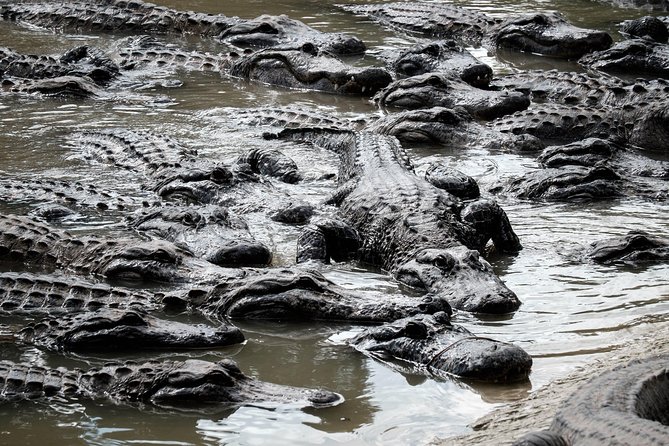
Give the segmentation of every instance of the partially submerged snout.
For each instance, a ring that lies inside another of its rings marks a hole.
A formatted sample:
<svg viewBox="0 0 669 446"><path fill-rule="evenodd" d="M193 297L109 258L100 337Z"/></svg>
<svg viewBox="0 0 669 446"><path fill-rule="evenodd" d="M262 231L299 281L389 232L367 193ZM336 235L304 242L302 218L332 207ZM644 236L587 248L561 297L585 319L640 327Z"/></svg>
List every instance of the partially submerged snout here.
<svg viewBox="0 0 669 446"><path fill-rule="evenodd" d="M453 308L473 312L483 313L502 314L512 312L518 309L521 303L516 294L512 291L497 277L489 263L481 257L478 251L468 249L463 247L448 249L425 249L417 253L415 257L400 267L395 274L398 280L413 287L423 289L447 299Z"/></svg>
<svg viewBox="0 0 669 446"><path fill-rule="evenodd" d="M146 281L169 282L179 281L183 279L178 272L178 265L183 261L182 256L178 249L170 243L159 241L140 242L133 246L124 247L119 250L108 250L100 260L102 266L99 272L106 277L112 279L128 279Z"/></svg>
<svg viewBox="0 0 669 446"><path fill-rule="evenodd" d="M198 360L189 360L184 362L182 366L170 371L161 385L150 398L152 403L162 406L203 406L222 403L253 404L265 403L274 404L299 404L306 407L329 407L337 405L343 402L343 397L336 393L318 389L309 389L268 383L259 381L245 376L234 362L230 360L224 360L214 363Z"/></svg>
<svg viewBox="0 0 669 446"><path fill-rule="evenodd" d="M505 48L568 59L577 59L585 54L596 51L604 50L610 47L613 43L611 36L605 32L581 28L575 26L566 21L560 13L538 13L515 17L501 23L496 30L495 43L498 48Z"/></svg>

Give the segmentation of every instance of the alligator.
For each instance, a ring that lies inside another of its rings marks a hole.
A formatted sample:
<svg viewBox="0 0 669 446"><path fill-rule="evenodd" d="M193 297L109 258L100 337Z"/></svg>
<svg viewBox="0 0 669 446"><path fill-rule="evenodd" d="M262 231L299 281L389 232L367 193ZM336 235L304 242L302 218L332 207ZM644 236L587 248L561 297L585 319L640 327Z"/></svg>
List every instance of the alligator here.
<svg viewBox="0 0 669 446"><path fill-rule="evenodd" d="M344 401L341 395L324 390L315 390L267 383L244 375L233 360L226 359L215 362L191 359L184 361L161 361L109 363L99 368L92 368L87 370L58 368L54 369L35 365L19 364L9 361L0 361L0 401L34 400L53 397L101 400L106 400L116 404L133 404L171 410L190 410L217 409L220 405L259 404L296 404L306 407L322 408L334 406Z"/></svg>
<svg viewBox="0 0 669 446"><path fill-rule="evenodd" d="M92 283L80 278L69 277L62 274L56 275L4 272L0 274L0 314L8 315L23 314L34 316L92 311L105 308L127 310L154 311L164 309L180 310L186 308L186 300L178 298L177 294L167 294L160 292L152 292L136 289L116 287L97 283Z"/></svg>
<svg viewBox="0 0 669 446"><path fill-rule="evenodd" d="M578 105L592 107L599 107L608 106L621 108L631 105L655 102L666 100L669 89L669 83L661 79L649 81L641 81L629 82L610 76L596 76L584 73L534 70L510 74L492 81L490 88L516 91L524 93L530 96L533 102L538 103L549 102L570 105Z"/></svg>
<svg viewBox="0 0 669 446"><path fill-rule="evenodd" d="M594 262L605 264L614 264L637 265L669 261L669 238L658 236L654 236L644 231L639 231L635 230L621 236L609 238L592 243L588 256Z"/></svg>
<svg viewBox="0 0 669 446"><path fill-rule="evenodd" d="M641 38L655 41L661 43L667 43L669 39L669 31L666 24L663 21L656 17L650 16L645 16L640 18L632 20L627 20L622 23L620 27L620 32L628 36Z"/></svg>
<svg viewBox="0 0 669 446"><path fill-rule="evenodd" d="M140 191L132 191L132 193L121 193L103 188L98 185L85 181L42 178L30 178L6 177L0 179L0 200L8 202L16 202L35 201L55 203L60 203L75 208L89 208L102 211L111 210L131 211L140 208L160 205L157 201Z"/></svg>
<svg viewBox="0 0 669 446"><path fill-rule="evenodd" d="M230 325L219 325L215 327L203 324L188 324L166 319L160 319L141 311L112 309L107 308L90 312L61 315L30 323L20 330L16 335L21 342L58 352L87 353L98 353L112 351L132 351L166 349L174 350L191 349L213 349L243 342L245 338L239 329Z"/></svg>
<svg viewBox="0 0 669 446"><path fill-rule="evenodd" d="M61 76L59 77L31 80L33 79L24 79L6 80L2 82L1 88L12 93L35 94L46 97L71 98L77 99L94 98L100 98L106 96L100 88L91 80L86 77L70 76Z"/></svg>
<svg viewBox="0 0 669 446"><path fill-rule="evenodd" d="M367 328L348 341L351 346L367 355L383 360L389 358L411 364L410 368L399 366L403 369L409 369L409 372L441 377L455 376L463 379L494 382L509 382L526 380L531 370L532 360L529 354L516 345L474 335L463 327L451 324L449 316L445 313L436 313L432 315L417 315L374 327Z"/></svg>
<svg viewBox="0 0 669 446"><path fill-rule="evenodd" d="M575 27L569 23L559 13L539 13L514 16L504 19L496 19L477 11L442 3L412 2L394 2L357 5L341 5L342 9L360 15L364 15L386 26L419 36L443 39L452 39L466 46L486 46L493 50L497 48L505 48L521 51L527 51L561 58L576 59L589 52L603 50L611 46L614 41L607 33Z"/></svg>
<svg viewBox="0 0 669 446"><path fill-rule="evenodd" d="M253 239L245 221L239 217L231 214L225 207L212 205L208 206L166 206L142 209L127 218L128 226L145 234L175 243L180 246L184 246L196 256L219 266L240 266L269 265L273 255L266 245Z"/></svg>
<svg viewBox="0 0 669 446"><path fill-rule="evenodd" d="M431 314L439 312L451 313L451 308L446 298L438 296L409 297L397 294L390 295L377 293L354 294L335 285L317 272L293 268L278 268L222 282L212 288L199 289L193 288L184 299L193 307L206 315L222 319L271 319L303 321L308 320L322 320L364 323L381 323L419 314Z"/></svg>
<svg viewBox="0 0 669 446"><path fill-rule="evenodd" d="M669 101L665 100L649 103L629 104L624 107L589 107L546 103L536 107L509 115L487 124L488 128L503 133L519 135L529 134L547 143L564 144L591 137L607 139L622 145L629 144L646 150L662 152L666 150L666 142L669 137Z"/></svg>
<svg viewBox="0 0 669 446"><path fill-rule="evenodd" d="M511 180L503 187L494 187L489 191L496 193L510 194L525 199L558 201L604 199L620 197L623 195L623 179L609 166L603 163L591 167L577 166L566 166L559 168L548 168L537 170Z"/></svg>
<svg viewBox="0 0 669 446"><path fill-rule="evenodd" d="M513 311L519 307L520 301L493 272L491 267L479 254L491 238L500 252L514 252L522 248L504 212L497 204L485 200L463 205L453 196L436 188L414 173L409 158L396 139L365 131L355 132L329 128L295 128L267 134L267 138L308 141L323 145L340 155L339 187L329 202L338 205L341 222L329 226L308 224L298 240L298 262L335 260L353 257L362 262L380 266L395 276L399 281L447 298L454 308L477 312L502 313ZM341 245L336 235L358 233L360 240L356 243L349 239ZM342 225L348 225L350 229L345 231Z"/></svg>
<svg viewBox="0 0 669 446"><path fill-rule="evenodd" d="M474 117L485 120L490 120L525 109L531 104L528 96L520 92L506 91L499 92L475 88L446 74L436 73L428 73L395 81L376 94L373 99L381 108L394 107L409 109L437 107L451 108L462 107Z"/></svg>
<svg viewBox="0 0 669 446"><path fill-rule="evenodd" d="M20 54L8 48L0 48L0 78L23 78L35 80L62 77L62 76L83 77L87 78L99 85L104 85L119 75L120 67L98 49L88 46L80 46L69 50L57 58L52 56L44 55L32 55Z"/></svg>
<svg viewBox="0 0 669 446"><path fill-rule="evenodd" d="M345 63L333 56L319 50L311 44L305 44L299 49L266 49L258 51L235 60L230 70L231 76L289 88L317 90L331 93L353 95L372 95L389 84L393 79L386 69L378 67L354 67Z"/></svg>
<svg viewBox="0 0 669 446"><path fill-rule="evenodd" d="M507 150L523 152L533 152L543 149L545 145L540 139L528 132L502 132L492 126L499 121L493 121L487 125L483 125L477 121L463 108L432 107L425 109L410 110L386 115L367 126L366 130L384 135L391 135L396 137L404 143L433 143L447 145L453 147L474 147L492 150ZM505 117L509 119L515 117L518 113Z"/></svg>
<svg viewBox="0 0 669 446"><path fill-rule="evenodd" d="M280 319L309 320L313 319L370 322L382 322L416 314L451 310L447 299L439 296L426 296L422 298L392 297L354 293L337 286L317 272L294 268L261 270L245 269L225 269L201 263L187 253L167 244L149 243L123 239L109 240L90 237L75 239L63 231L58 231L26 217L2 216L0 220L0 260L19 260L28 264L53 267L62 266L75 271L86 273L92 272L111 278L137 278L161 282L184 283L185 287L177 287L175 291L165 295L120 290L75 283L49 278L39 280L31 277L26 280L9 275L3 311L29 313L34 309L37 314L59 312L63 307L75 309L104 307L133 308L144 305L149 309L169 308L194 310L220 318ZM118 302L118 296L124 296L123 302ZM142 303L136 306L130 304L135 301Z"/></svg>
<svg viewBox="0 0 669 446"><path fill-rule="evenodd" d="M78 238L65 231L59 230L27 217L8 214L0 216L0 260L25 263L47 268L61 268L85 274L93 274L111 278L149 280L164 282L183 281L192 274L191 265L198 262L188 252L170 243L156 240L147 242L129 238L103 238L91 236Z"/></svg>
<svg viewBox="0 0 669 446"><path fill-rule="evenodd" d="M659 43L644 39L636 38L619 42L607 49L587 54L579 59L579 63L590 68L623 76L639 76L669 78L669 45L665 43Z"/></svg>
<svg viewBox="0 0 669 446"><path fill-rule="evenodd" d="M584 384L560 406L549 429L526 434L513 443L516 446L540 446L593 445L597 444L614 446L635 445L661 446L666 445L669 432L668 402L669 398L669 358L667 354L634 360L594 377Z"/></svg>
<svg viewBox="0 0 669 446"><path fill-rule="evenodd" d="M570 165L592 167L598 164L606 163L621 175L629 177L635 176L665 180L669 179L669 161L654 160L619 146L609 141L596 138L589 138L568 145L547 147L536 159L545 167L554 168Z"/></svg>
<svg viewBox="0 0 669 446"><path fill-rule="evenodd" d="M486 88L493 76L492 67L478 60L470 53L452 40L447 40L427 43L418 44L401 51L399 55L392 60L389 65L398 75L411 77L427 73L438 72L450 78L457 78L475 87Z"/></svg>
<svg viewBox="0 0 669 446"><path fill-rule="evenodd" d="M312 28L297 20L292 19L284 15L275 16L266 14L250 20L245 20L224 30L218 37L225 42L242 47L258 47L265 48L269 47L290 46L299 47L307 43L314 45L321 51L340 56L362 55L366 50L365 44L356 37L341 33L323 33Z"/></svg>
<svg viewBox="0 0 669 446"><path fill-rule="evenodd" d="M106 0L95 2L88 0L75 0L64 3L56 3L45 1L24 0L18 2L0 1L0 17L5 20L34 25L59 30L89 30L99 32L165 34L194 34L214 38L220 41L242 46L253 46L266 47L292 45L301 45L308 42L317 46L324 51L339 55L355 55L364 53L366 49L364 43L354 36L340 33L324 33L316 30L301 22L283 15L277 16L263 15L251 20L246 20L221 14L208 14L177 10L138 0Z"/></svg>

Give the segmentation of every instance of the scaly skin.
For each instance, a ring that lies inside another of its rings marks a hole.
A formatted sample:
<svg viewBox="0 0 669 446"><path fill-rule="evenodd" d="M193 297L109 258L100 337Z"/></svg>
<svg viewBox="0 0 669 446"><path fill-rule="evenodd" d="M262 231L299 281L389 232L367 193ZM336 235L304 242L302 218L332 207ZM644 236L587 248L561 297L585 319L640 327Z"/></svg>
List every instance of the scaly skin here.
<svg viewBox="0 0 669 446"><path fill-rule="evenodd" d="M520 249L520 245L503 210L492 202L475 202L460 211L460 203L452 196L438 189L414 174L410 167L410 161L396 139L367 132L352 133L334 129L317 128L313 129L285 129L277 135L281 138L311 141L336 150L340 157L339 188L331 200L338 205L342 220L360 235L360 243L353 255L361 261L382 267L392 273L398 280L447 298L453 307L476 312L503 313L513 311L521 304L518 299L494 274L489 264L481 258L477 249L482 249L491 237L500 251L514 251ZM338 240L336 227L309 225L298 241L298 261L315 260L326 261L342 248L333 246Z"/></svg>
<svg viewBox="0 0 669 446"><path fill-rule="evenodd" d="M416 76L421 74L438 72L451 79L457 78L475 87L486 88L493 76L493 72L491 67L481 62L470 53L453 41L448 40L416 45L401 51L399 55L390 61L391 68L400 76Z"/></svg>
<svg viewBox="0 0 669 446"><path fill-rule="evenodd" d="M216 327L203 324L185 324L172 320L160 319L138 310L122 310L105 308L90 312L62 315L45 319L29 324L18 332L17 336L21 342L27 343L57 352L79 352L98 353L112 351L128 351L168 349L172 350L189 349L215 348L243 342L245 338L239 329L230 325L220 324Z"/></svg>
<svg viewBox="0 0 669 446"><path fill-rule="evenodd" d="M47 268L63 268L80 273L98 275L110 278L132 277L137 279L167 282L184 281L191 271L183 265L184 261L194 263L196 261L189 254L169 243L156 241L146 242L127 238L109 239L94 237L77 238L67 232L56 229L27 217L12 215L1 215L0 220L0 258L5 261L21 262Z"/></svg>
<svg viewBox="0 0 669 446"><path fill-rule="evenodd" d="M615 446L638 445L658 446L666 445L669 437L668 414L669 389L667 385L669 374L669 356L662 355L632 361L593 378L582 386L561 405L549 430L529 433L515 442L513 446L555 446L606 445Z"/></svg>
<svg viewBox="0 0 669 446"><path fill-rule="evenodd" d="M373 67L354 67L325 52L319 52L312 44L306 44L299 49L266 49L241 57L235 61L230 71L231 76L289 88L316 90L331 93L351 95L370 96L386 86L393 80L385 68Z"/></svg>
<svg viewBox="0 0 669 446"><path fill-rule="evenodd" d="M110 59L99 50L88 46L79 46L68 51L58 58L46 55L30 55L20 54L8 48L0 48L0 75L3 79L12 78L24 78L33 80L55 78L65 76L86 77L100 85L104 84L117 77L119 73L119 67Z"/></svg>
<svg viewBox="0 0 669 446"><path fill-rule="evenodd" d="M267 383L245 376L232 360L224 360L214 363L198 360L189 360L182 362L178 361L110 363L100 368L92 368L88 370L58 368L54 369L4 361L0 361L0 400L9 401L58 397L67 398L105 399L117 404L147 405L165 409L200 410L232 404L299 404L306 407L330 407L341 403L344 399L338 394L323 390L314 390Z"/></svg>
<svg viewBox="0 0 669 446"><path fill-rule="evenodd" d="M594 69L619 75L632 76L647 76L669 78L669 45L638 38L619 42L610 48L587 55L578 60L581 64Z"/></svg>
<svg viewBox="0 0 669 446"><path fill-rule="evenodd" d="M505 91L499 92L479 89L440 73L428 73L395 81L376 94L373 99L381 108L392 107L411 109L438 107L452 108L462 107L473 116L480 119L490 120L525 109L530 105L530 99L522 93Z"/></svg>
<svg viewBox="0 0 669 446"><path fill-rule="evenodd" d="M401 295L385 295L371 294L355 295L334 285L318 273L296 269L277 269L222 283L210 290L204 290L192 299L190 303L204 313L221 318L246 319L315 320L329 320L365 323L381 323L419 314L432 314L438 312L446 312L450 314L451 309L446 299L435 296L425 296L421 298L408 297Z"/></svg>
<svg viewBox="0 0 669 446"><path fill-rule="evenodd" d="M245 221L239 217L229 213L227 209L219 206L209 205L200 207L188 206L167 206L142 209L136 212L127 219L129 226L143 233L187 247L196 256L217 265L234 267L267 265L271 262L272 254L268 247L253 239Z"/></svg>
<svg viewBox="0 0 669 446"><path fill-rule="evenodd" d="M75 0L65 3L28 0L24 1L0 1L0 16L5 20L29 23L33 25L54 29L75 30L86 30L108 32L126 32L156 34L187 33L215 37L225 30L241 22L241 19L227 17L221 14L205 14L175 10L139 0L104 0L96 2L85 0Z"/></svg>
<svg viewBox="0 0 669 446"><path fill-rule="evenodd" d="M468 379L495 382L511 382L528 379L533 359L524 350L512 344L475 336L463 327L451 325L449 316L444 313L438 313L433 315L419 315L399 320L379 326L366 329L347 342L354 348L370 356L384 358L389 356L415 365L410 372L441 376L455 376Z"/></svg>
<svg viewBox="0 0 669 446"><path fill-rule="evenodd" d="M669 136L669 101L665 100L660 102L650 103L628 104L624 107L606 107L596 108L580 106L568 106L548 103L506 116L488 124L489 128L503 133L519 135L525 133L554 144L565 144L591 137L597 137L621 144L630 144L644 149L662 152L666 150L666 141Z"/></svg>
<svg viewBox="0 0 669 446"><path fill-rule="evenodd" d="M361 15L365 15L389 27L413 34L429 37L454 40L467 46L475 46L486 45L489 49L504 48L521 51L526 51L564 58L575 59L589 52L603 50L609 47L613 42L611 37L603 32L575 27L569 23L559 13L541 13L512 16L502 21L494 19L484 14L460 7L439 3L409 2L395 2L366 5L343 5L342 9Z"/></svg>
<svg viewBox="0 0 669 446"><path fill-rule="evenodd" d="M631 231L625 235L602 240L592 243L588 256L592 260L598 263L609 264L624 264L636 266L644 264L650 264L656 262L666 262L669 258L669 241L666 237L654 236L642 231Z"/></svg>
<svg viewBox="0 0 669 446"><path fill-rule="evenodd" d="M38 275L26 273L20 273L2 272L0 276L0 314L12 315L16 314L41 315L85 312L103 308L152 311L161 309L166 306L184 307L186 302L180 300L174 295L168 296L163 293L155 293L134 289L113 287L103 284L94 284L81 278L47 275Z"/></svg>
<svg viewBox="0 0 669 446"><path fill-rule="evenodd" d="M104 0L96 2L88 0L75 0L65 3L58 3L30 0L24 0L18 2L0 1L0 15L4 20L15 21L58 30L85 30L116 33L125 32L148 34L194 34L215 38L234 45L259 47L290 46L299 46L308 42L327 52L339 55L355 55L365 53L365 44L356 37L340 33L324 33L316 30L297 20L284 16L263 15L251 20L246 20L221 14L208 14L177 10L160 6L139 0Z"/></svg>

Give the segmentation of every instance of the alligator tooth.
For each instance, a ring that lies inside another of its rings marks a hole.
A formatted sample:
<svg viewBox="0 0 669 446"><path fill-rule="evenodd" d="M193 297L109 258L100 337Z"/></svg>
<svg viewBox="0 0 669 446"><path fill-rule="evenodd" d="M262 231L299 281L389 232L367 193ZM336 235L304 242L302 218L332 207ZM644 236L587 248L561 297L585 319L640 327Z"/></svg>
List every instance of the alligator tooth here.
<svg viewBox="0 0 669 446"><path fill-rule="evenodd" d="M363 86L361 90L362 93L365 93L366 87L367 86Z"/></svg>

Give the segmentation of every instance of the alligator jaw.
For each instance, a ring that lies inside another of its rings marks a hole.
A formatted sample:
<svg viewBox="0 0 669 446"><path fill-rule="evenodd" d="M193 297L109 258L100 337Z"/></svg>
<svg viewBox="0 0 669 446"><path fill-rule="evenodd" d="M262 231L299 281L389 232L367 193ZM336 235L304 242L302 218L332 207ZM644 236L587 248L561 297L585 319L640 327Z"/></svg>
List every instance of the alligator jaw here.
<svg viewBox="0 0 669 446"><path fill-rule="evenodd" d="M335 406L343 402L343 397L339 394L323 390L315 390L267 383L258 381L244 376L236 365L231 360L224 360L214 363L197 360L187 360L184 368L171 371L158 389L154 389L150 399L153 404L160 406L174 407L193 406L209 406L222 403L237 404L241 403L262 404L298 404L304 407L314 407L319 408Z"/></svg>

